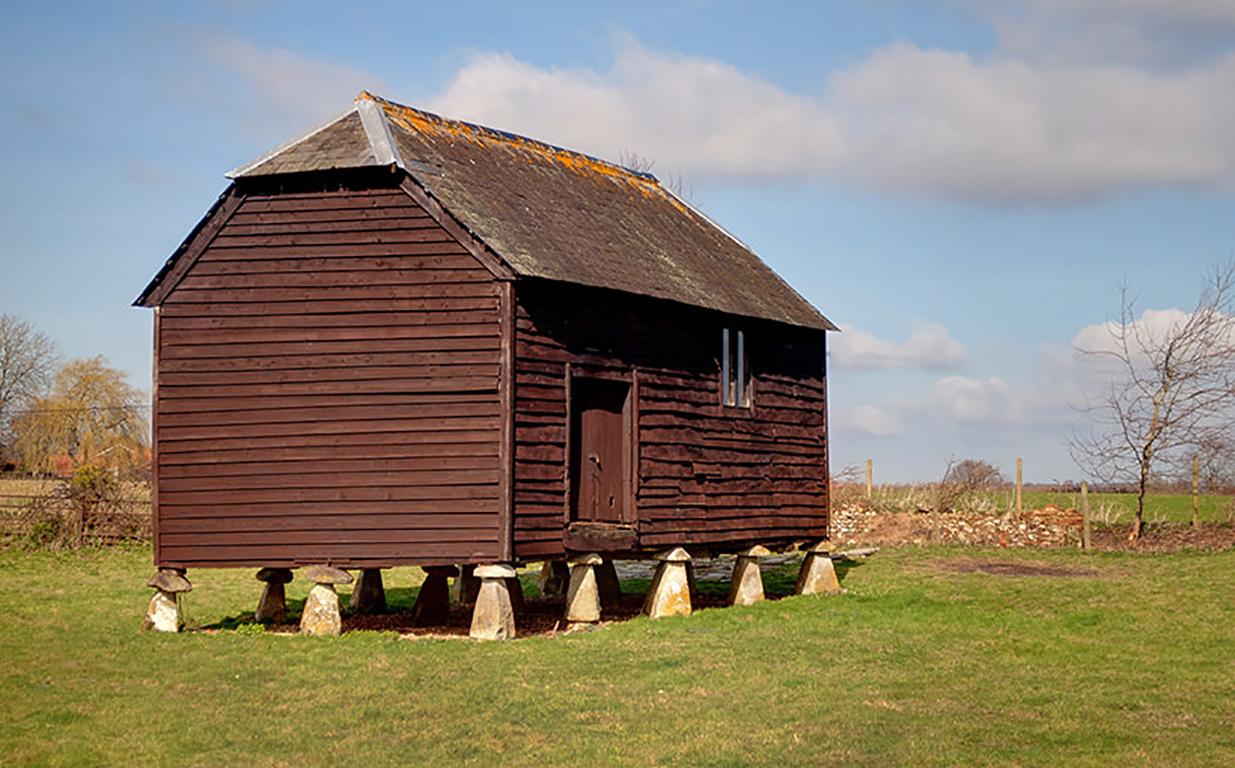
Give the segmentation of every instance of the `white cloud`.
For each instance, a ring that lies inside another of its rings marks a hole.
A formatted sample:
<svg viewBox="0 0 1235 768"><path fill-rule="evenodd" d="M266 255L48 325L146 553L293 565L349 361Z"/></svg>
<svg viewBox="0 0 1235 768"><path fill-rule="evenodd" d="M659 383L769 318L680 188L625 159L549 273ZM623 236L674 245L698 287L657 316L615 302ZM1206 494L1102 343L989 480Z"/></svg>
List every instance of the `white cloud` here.
<svg viewBox="0 0 1235 768"><path fill-rule="evenodd" d="M240 92L215 87L217 98L226 99L232 108L241 111L248 128L263 133L277 132L289 139L344 111L361 89L382 91L381 81L369 73L349 65L303 56L280 48L260 48L248 41L237 37L217 37L198 41L198 46L205 56L224 69L231 71L242 85Z"/></svg>
<svg viewBox="0 0 1235 768"><path fill-rule="evenodd" d="M1141 339L1151 345L1163 339L1174 329L1187 322L1190 316L1187 312L1174 308L1161 310L1147 309L1142 312L1141 316L1128 325L1127 330L1130 340ZM1091 325L1082 328L1072 339L1072 346L1079 351L1102 353L1111 353L1120 351L1117 339L1123 328L1121 323L1110 321ZM1135 357L1143 351L1134 342L1131 351Z"/></svg>
<svg viewBox="0 0 1235 768"><path fill-rule="evenodd" d="M1075 381L1065 378L1010 383L999 377L980 379L961 376L949 376L935 382L928 404L928 410L958 422L1007 425L1038 425L1048 423L1065 423L1073 416L1071 405L1076 395Z"/></svg>
<svg viewBox="0 0 1235 768"><path fill-rule="evenodd" d="M918 368L923 369L945 369L957 366L965 360L966 354L964 347L953 339L942 325L928 324L917 328L907 339L899 343L887 341L861 331L850 325L841 325L841 332L829 338L830 358L838 367L854 369Z"/></svg>
<svg viewBox="0 0 1235 768"><path fill-rule="evenodd" d="M900 419L895 413L876 406L867 404L856 406L850 410L846 417L846 422L857 431L869 435L878 437L889 436L899 434L904 430Z"/></svg>
<svg viewBox="0 0 1235 768"><path fill-rule="evenodd" d="M629 40L618 46L613 64L604 70L541 68L505 54L480 54L466 62L431 105L449 115L505 127L612 158L630 150L657 161L660 168L692 176L746 180L774 179L837 180L886 192L981 200L1053 201L1098 196L1141 186L1222 184L1235 179L1235 53L1181 72L1157 72L1132 66L1054 65L995 55L982 60L966 54L899 44L880 49L846 69L832 73L819 94L795 94L713 59L656 52Z"/></svg>

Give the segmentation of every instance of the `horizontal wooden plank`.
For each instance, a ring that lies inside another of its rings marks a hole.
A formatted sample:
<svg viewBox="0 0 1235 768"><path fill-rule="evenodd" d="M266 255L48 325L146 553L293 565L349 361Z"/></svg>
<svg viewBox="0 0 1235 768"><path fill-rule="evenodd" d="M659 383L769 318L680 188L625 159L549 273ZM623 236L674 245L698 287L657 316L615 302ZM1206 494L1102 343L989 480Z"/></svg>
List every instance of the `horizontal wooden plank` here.
<svg viewBox="0 0 1235 768"><path fill-rule="evenodd" d="M379 208L397 208L414 213L422 210L405 193L395 192L372 192L360 194L325 194L317 196L295 196L284 194L264 198L252 196L247 197L238 210L238 214L269 213L298 213L308 211L325 210L334 211Z"/></svg>
<svg viewBox="0 0 1235 768"><path fill-rule="evenodd" d="M332 274L394 270L412 271L423 274L438 273L469 280L480 274L491 280L491 276L471 254L448 254L426 253L376 257L338 255L331 257L307 257L299 255L275 253L262 258L215 260L196 263L192 272L193 276L212 277L251 275L278 279L278 275L321 274L323 280L329 280Z"/></svg>
<svg viewBox="0 0 1235 768"><path fill-rule="evenodd" d="M418 332L434 335L442 325L479 325L492 326L497 320L495 303L490 307L457 311L421 310L399 311L377 311L385 308L371 307L373 311L337 314L308 314L304 313L239 316L215 316L172 313L161 318L162 333L175 333L186 330L220 331L282 329L298 331L364 328L369 329L384 328L401 330L410 334Z"/></svg>
<svg viewBox="0 0 1235 768"><path fill-rule="evenodd" d="M427 228L443 231L438 223L422 210L395 216L370 217L348 220L304 220L281 217L271 220L253 220L250 215L240 214L233 216L221 230L221 234L234 236L333 234L351 232L365 233L369 232Z"/></svg>
<svg viewBox="0 0 1235 768"><path fill-rule="evenodd" d="M277 306L287 303L355 301L379 302L445 298L480 299L496 296L496 285L490 281L436 284L430 283L409 284L355 285L339 287L296 287L210 288L200 289L178 286L167 298L163 306L187 304L256 304Z"/></svg>
<svg viewBox="0 0 1235 768"><path fill-rule="evenodd" d="M282 501L237 504L184 504L160 501L160 520L199 518L283 518L344 515L462 515L481 514L496 515L498 511L497 493L488 497L472 498L426 499L375 501L350 501L343 503L336 501Z"/></svg>
<svg viewBox="0 0 1235 768"><path fill-rule="evenodd" d="M193 505L213 504L222 505L240 505L266 502L336 502L341 509L349 502L416 500L492 499L497 497L497 484L488 485L461 485L386 487L251 489L212 491L180 491L173 493L160 488L159 508L166 504Z"/></svg>
<svg viewBox="0 0 1235 768"><path fill-rule="evenodd" d="M431 471L487 469L496 467L495 457L479 455L382 458L355 458L351 459L331 458L320 460L282 461L238 461L188 464L160 465L159 473L160 479L199 477L207 478L241 476L334 474L354 472L366 477L363 473L418 472ZM409 482L416 480L417 475L409 474Z"/></svg>
<svg viewBox="0 0 1235 768"><path fill-rule="evenodd" d="M236 291L250 288L323 289L363 286L454 286L492 283L489 273L478 270L419 269L402 267L391 267L383 269L359 269L331 271L265 272L246 271L212 275L192 273L181 282L176 290L219 291Z"/></svg>
<svg viewBox="0 0 1235 768"><path fill-rule="evenodd" d="M159 464L161 473L175 468L194 469L228 465L240 472L250 465L272 471L281 471L283 465L301 466L320 463L333 467L349 466L353 463L381 467L394 466L383 463L393 461L465 459L495 461L497 456L497 442L469 443L403 443L387 445L369 445L358 439L359 445L250 448L244 447L231 449L219 448L171 453L160 456Z"/></svg>
<svg viewBox="0 0 1235 768"><path fill-rule="evenodd" d="M176 303L163 305L160 311L164 317L210 317L233 316L259 317L281 315L329 315L343 313L370 313L379 308L385 311L414 312L454 312L474 310L489 310L496 311L497 303L496 297L446 297L442 298L407 298L383 300L380 304L372 301L356 300L305 300L257 303Z"/></svg>
<svg viewBox="0 0 1235 768"><path fill-rule="evenodd" d="M450 375L457 371L464 375L485 375L496 372L498 353L496 349L465 350L359 352L347 354L338 354L302 347L303 354L247 356L242 355L199 358L174 357L160 360L160 379L182 373L193 374L168 383L195 383L201 374L228 374L208 379L207 382L276 381L274 372L304 371L305 375L291 376L287 380L328 380L335 377L315 374L337 368L353 371L379 370L378 378L384 378L394 371L402 373L420 369L428 370L422 377L437 377ZM271 374L249 378L233 377L229 374L253 374L257 373Z"/></svg>
<svg viewBox="0 0 1235 768"><path fill-rule="evenodd" d="M308 344L316 351L330 352L381 351L429 351L447 349L487 349L499 345L496 323L481 322L460 324L276 328L260 327L227 329L227 334L221 334L215 329L186 329L162 330L161 358L202 357L298 353Z"/></svg>
<svg viewBox="0 0 1235 768"><path fill-rule="evenodd" d="M375 423L359 425L368 428L349 433L297 435L280 434L266 437L252 436L240 436L229 438L212 438L170 441L160 439L158 448L160 457L209 450L321 447L410 445L431 446L449 446L479 444L495 445L499 434L491 429L415 432L401 429L382 432Z"/></svg>
<svg viewBox="0 0 1235 768"><path fill-rule="evenodd" d="M410 221L428 217L419 206L400 203L383 207L347 208L312 208L275 211L260 211L253 208L240 208L228 221L228 226L285 224L326 225L344 222L364 223L389 220L402 221Z"/></svg>
<svg viewBox="0 0 1235 768"><path fill-rule="evenodd" d="M462 562L492 561L500 555L495 535L481 540L458 542L388 542L363 545L321 543L289 545L262 544L202 547L191 545L176 546L160 545L160 559L161 563L183 563L203 567L277 566L284 562L304 564L326 562L339 566L370 561L413 563L445 559Z"/></svg>
<svg viewBox="0 0 1235 768"><path fill-rule="evenodd" d="M415 256L420 255L456 256L469 254L467 250L456 242L413 243L388 243L345 245L291 246L286 247L272 246L255 246L222 248L208 247L197 262L242 261L269 259L285 259L293 256L302 258L385 257Z"/></svg>
<svg viewBox="0 0 1235 768"><path fill-rule="evenodd" d="M312 435L340 435L383 432L406 434L425 433L441 433L444 439L450 432L467 431L487 431L499 429L500 416L462 417L381 419L329 421L325 420L284 423L207 425L193 426L159 425L159 451L168 443L184 440L254 438L291 438Z"/></svg>
<svg viewBox="0 0 1235 768"><path fill-rule="evenodd" d="M160 528L160 546L164 548L183 546L201 549L219 546L230 547L268 545L284 546L325 544L330 545L407 544L438 544L483 542L492 540L496 535L496 524L482 528L441 527L432 529L396 528L382 530L360 529L332 529L261 531L242 532L238 531L208 532L165 533Z"/></svg>
<svg viewBox="0 0 1235 768"><path fill-rule="evenodd" d="M391 471L312 472L294 474L272 473L199 477L171 477L160 471L159 486L160 497L175 498L178 493L197 491L233 491L292 490L308 492L312 489L325 489L340 490L348 488L384 489L391 488L476 486L497 484L499 472L495 466L485 468L461 470L428 469Z"/></svg>
<svg viewBox="0 0 1235 768"><path fill-rule="evenodd" d="M340 367L306 367L290 369L201 372L160 371L159 382L161 387L192 386L198 387L216 385L314 383L341 381L354 381L399 379L406 380L426 379L444 381L489 378L497 380L497 362L491 363L458 363L383 365L344 365Z"/></svg>
<svg viewBox="0 0 1235 768"><path fill-rule="evenodd" d="M496 394L483 392L441 393L400 393L305 395L288 396L270 395L247 398L227 397L215 398L207 396L196 398L165 400L159 397L158 408L159 414L227 412L257 410L307 409L361 406L423 406L489 403L496 409L498 401Z"/></svg>
<svg viewBox="0 0 1235 768"><path fill-rule="evenodd" d="M396 229L384 229L368 228L354 231L260 234L247 234L226 228L210 242L210 248L263 247L298 248L304 246L323 246L390 243L457 242L445 230L438 226L410 227Z"/></svg>

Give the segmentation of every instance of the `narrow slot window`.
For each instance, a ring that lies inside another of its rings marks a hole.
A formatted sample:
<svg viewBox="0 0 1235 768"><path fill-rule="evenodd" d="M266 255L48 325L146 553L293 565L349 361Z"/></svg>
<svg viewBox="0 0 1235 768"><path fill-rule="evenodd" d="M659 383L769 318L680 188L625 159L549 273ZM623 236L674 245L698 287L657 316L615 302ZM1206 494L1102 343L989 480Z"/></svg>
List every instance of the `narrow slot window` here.
<svg viewBox="0 0 1235 768"><path fill-rule="evenodd" d="M731 406L735 403L733 395L731 355L730 328L722 328L722 343L720 389L721 405L726 406Z"/></svg>
<svg viewBox="0 0 1235 768"><path fill-rule="evenodd" d="M750 372L744 344L745 335L743 331L737 330L737 346L735 376L735 383L736 389L735 404L745 408L751 407L752 397Z"/></svg>

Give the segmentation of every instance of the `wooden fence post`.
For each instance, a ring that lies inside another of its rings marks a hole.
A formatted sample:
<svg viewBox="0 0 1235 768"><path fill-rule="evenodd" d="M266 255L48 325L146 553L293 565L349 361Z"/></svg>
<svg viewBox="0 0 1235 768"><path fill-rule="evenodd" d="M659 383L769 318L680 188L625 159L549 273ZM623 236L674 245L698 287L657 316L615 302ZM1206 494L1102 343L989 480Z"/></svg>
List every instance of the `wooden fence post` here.
<svg viewBox="0 0 1235 768"><path fill-rule="evenodd" d="M1192 490L1191 509L1192 515L1191 524L1193 529L1199 529L1200 525L1199 514L1199 457L1195 454L1192 458L1191 468L1192 476Z"/></svg>
<svg viewBox="0 0 1235 768"><path fill-rule="evenodd" d="M866 496L867 500L871 500L873 497L873 459L868 459L866 465Z"/></svg>
<svg viewBox="0 0 1235 768"><path fill-rule="evenodd" d="M1092 548L1091 531L1091 522L1089 501L1088 494L1088 483L1084 480L1081 484L1081 503L1082 525L1082 549L1087 552Z"/></svg>
<svg viewBox="0 0 1235 768"><path fill-rule="evenodd" d="M1022 458L1018 457L1016 461L1016 477L1015 500L1016 514L1021 515L1023 511L1022 495L1023 481L1023 465Z"/></svg>

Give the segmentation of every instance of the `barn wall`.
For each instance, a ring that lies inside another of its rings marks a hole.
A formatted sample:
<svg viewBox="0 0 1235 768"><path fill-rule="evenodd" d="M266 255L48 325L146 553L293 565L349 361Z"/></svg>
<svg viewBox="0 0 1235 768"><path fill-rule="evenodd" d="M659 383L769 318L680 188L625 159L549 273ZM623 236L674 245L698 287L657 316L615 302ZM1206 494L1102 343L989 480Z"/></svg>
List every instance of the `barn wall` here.
<svg viewBox="0 0 1235 768"><path fill-rule="evenodd" d="M826 394L823 332L752 320L740 320L671 303L557 283L530 281L516 285L516 339L514 531L516 555L528 558L559 553L566 500L567 372L631 375L634 385L638 463L636 499L640 547L661 547L673 544L715 544L821 537L826 534L827 492ZM755 381L753 410L726 408L719 405L721 327L743 328Z"/></svg>
<svg viewBox="0 0 1235 768"><path fill-rule="evenodd" d="M313 189L294 193L248 192L200 257L161 304L157 356L157 561L171 565L284 565L328 561L343 565L487 561L499 558L501 410L499 396L499 286L489 272L404 192L396 188Z"/></svg>

